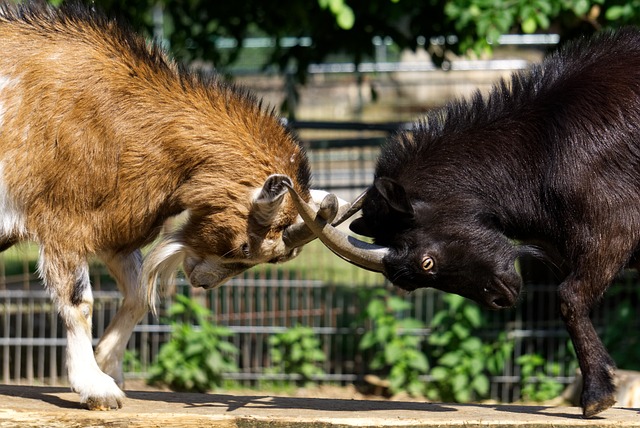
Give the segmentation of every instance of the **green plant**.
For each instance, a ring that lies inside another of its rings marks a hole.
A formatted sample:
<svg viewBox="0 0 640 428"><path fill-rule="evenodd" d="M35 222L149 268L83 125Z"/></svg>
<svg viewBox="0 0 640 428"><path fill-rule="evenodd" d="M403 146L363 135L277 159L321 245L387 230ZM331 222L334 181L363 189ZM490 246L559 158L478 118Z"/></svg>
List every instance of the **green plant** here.
<svg viewBox="0 0 640 428"><path fill-rule="evenodd" d="M185 296L177 295L175 304L169 308L169 318L172 328L172 332L170 340L162 346L156 360L150 369L149 383L165 384L174 390L203 392L222 385L224 373L238 372L235 357L238 352L237 348L226 339L233 334L228 328L217 326L209 320L209 314L208 310Z"/></svg>
<svg viewBox="0 0 640 428"><path fill-rule="evenodd" d="M321 343L311 328L300 326L296 326L285 331L274 335L269 338L269 343L271 346L271 357L277 371L286 374L298 374L302 376L300 383L307 383L315 376L324 375L324 370L317 365L325 360L325 355L321 349Z"/></svg>
<svg viewBox="0 0 640 428"><path fill-rule="evenodd" d="M123 369L125 373L140 373L143 371L142 367L142 363L140 360L138 351L126 349L124 353L123 362Z"/></svg>
<svg viewBox="0 0 640 428"><path fill-rule="evenodd" d="M410 334L410 330L423 329L425 324L414 318L399 318L400 313L409 309L410 304L397 296L390 296L386 290L376 290L369 296L370 300L364 312L364 316L372 320L373 327L364 334L359 344L359 349L364 350L374 349L375 353L369 365L370 369L384 372L388 377L390 392L395 393L406 390L410 395L419 396L424 394L424 383L418 377L427 373L429 367L427 358L420 348L424 338L420 336Z"/></svg>
<svg viewBox="0 0 640 428"><path fill-rule="evenodd" d="M427 385L427 397L434 400L466 402L489 397L490 377L502 373L505 363L511 356L513 345L503 333L493 342L485 343L476 335L485 322L479 307L474 303L455 294L444 294L443 299L447 304L446 308L436 313L430 324L432 332L428 340L432 368L430 373L434 381Z"/></svg>
<svg viewBox="0 0 640 428"><path fill-rule="evenodd" d="M605 346L610 352L612 357L619 368L630 370L640 370L640 335L635 334L635 329L629 327L636 325L637 313L635 308L631 300L627 299L620 302L613 311L611 319L607 322L606 327L602 335L602 339Z"/></svg>
<svg viewBox="0 0 640 428"><path fill-rule="evenodd" d="M559 376L561 369L559 363L546 363L546 360L540 354L527 354L519 357L515 362L521 366L521 396L524 401L543 402L557 397L563 391L563 385L548 375Z"/></svg>

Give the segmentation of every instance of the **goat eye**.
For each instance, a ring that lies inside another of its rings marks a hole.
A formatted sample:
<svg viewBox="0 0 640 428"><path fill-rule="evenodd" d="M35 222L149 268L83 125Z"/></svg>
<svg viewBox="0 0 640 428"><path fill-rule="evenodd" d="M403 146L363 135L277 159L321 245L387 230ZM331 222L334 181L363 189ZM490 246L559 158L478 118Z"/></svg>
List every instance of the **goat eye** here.
<svg viewBox="0 0 640 428"><path fill-rule="evenodd" d="M422 269L426 272L430 271L434 266L435 264L434 259L428 256L426 257L424 257L421 264Z"/></svg>
<svg viewBox="0 0 640 428"><path fill-rule="evenodd" d="M250 257L250 251L249 244L247 243L245 243L241 245L241 250L244 256L246 257Z"/></svg>

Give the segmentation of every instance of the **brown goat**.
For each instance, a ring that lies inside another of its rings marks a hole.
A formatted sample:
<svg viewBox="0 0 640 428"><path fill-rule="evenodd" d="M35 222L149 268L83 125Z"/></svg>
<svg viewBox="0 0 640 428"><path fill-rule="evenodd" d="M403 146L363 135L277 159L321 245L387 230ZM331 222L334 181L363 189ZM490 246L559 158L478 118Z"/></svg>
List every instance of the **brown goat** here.
<svg viewBox="0 0 640 428"><path fill-rule="evenodd" d="M33 5L4 5L0 9L0 250L29 239L40 244L39 273L57 305L67 331L67 363L70 384L90 409L118 408L122 406L122 357L132 330L148 310L148 295L153 303L156 278L173 272L181 262L192 285L210 288L257 263L285 261L298 253L297 246L283 243L282 233L299 219L284 186L294 186L308 201L310 173L305 155L272 111L266 111L249 95L214 78L204 78L182 70L156 47L93 11L77 5L57 9ZM94 352L91 343L92 295L86 258L95 254L104 261L125 297L122 306ZM140 248L157 238L166 219L185 211L189 214L177 231L164 234L143 262Z"/></svg>

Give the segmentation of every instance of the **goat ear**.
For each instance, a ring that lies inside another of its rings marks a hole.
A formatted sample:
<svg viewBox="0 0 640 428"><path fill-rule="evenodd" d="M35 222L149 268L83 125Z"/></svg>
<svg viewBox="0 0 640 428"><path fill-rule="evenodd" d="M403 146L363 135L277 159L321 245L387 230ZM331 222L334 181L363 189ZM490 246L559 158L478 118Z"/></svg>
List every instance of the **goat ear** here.
<svg viewBox="0 0 640 428"><path fill-rule="evenodd" d="M399 182L387 177L377 177L374 182L374 186L388 205L390 209L400 214L407 216L414 216L414 211L413 207L411 204L404 188Z"/></svg>
<svg viewBox="0 0 640 428"><path fill-rule="evenodd" d="M287 175L279 174L273 174L266 179L261 189L258 189L253 199L253 207L252 214L257 222L263 225L268 225L276 215L284 199L287 189L286 185L293 186L291 179Z"/></svg>

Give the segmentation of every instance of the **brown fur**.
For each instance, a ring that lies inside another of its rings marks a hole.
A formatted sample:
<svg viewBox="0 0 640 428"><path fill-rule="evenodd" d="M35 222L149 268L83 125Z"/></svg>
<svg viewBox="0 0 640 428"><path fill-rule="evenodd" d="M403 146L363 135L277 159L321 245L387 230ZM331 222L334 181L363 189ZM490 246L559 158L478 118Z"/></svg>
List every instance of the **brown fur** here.
<svg viewBox="0 0 640 428"><path fill-rule="evenodd" d="M8 244L27 239L41 243L41 274L64 314L87 300L90 309L91 297L83 297L88 280L80 279L89 254L98 254L109 260L132 253L158 236L165 219L186 210L190 213L186 225L171 239L179 239L190 257L203 260L211 256L250 264L285 259L296 254L290 249L271 249L265 239L281 240L282 229L296 221L297 214L287 197L270 225L255 224L251 219L253 193L273 174L287 175L308 199L309 173L305 155L272 112L265 111L252 96L213 77L203 78L181 70L161 50L112 22L80 6L67 7L60 11L37 6L3 6L0 15L0 162L7 200L24 221L10 221L0 230L2 241ZM159 269L150 269L150 278L142 279L142 288L155 280ZM251 255L236 253L244 242L250 243ZM140 266L133 262L129 268L140 279ZM82 399L91 404L97 400L90 394ZM105 407L105 400L98 399L96 408Z"/></svg>

